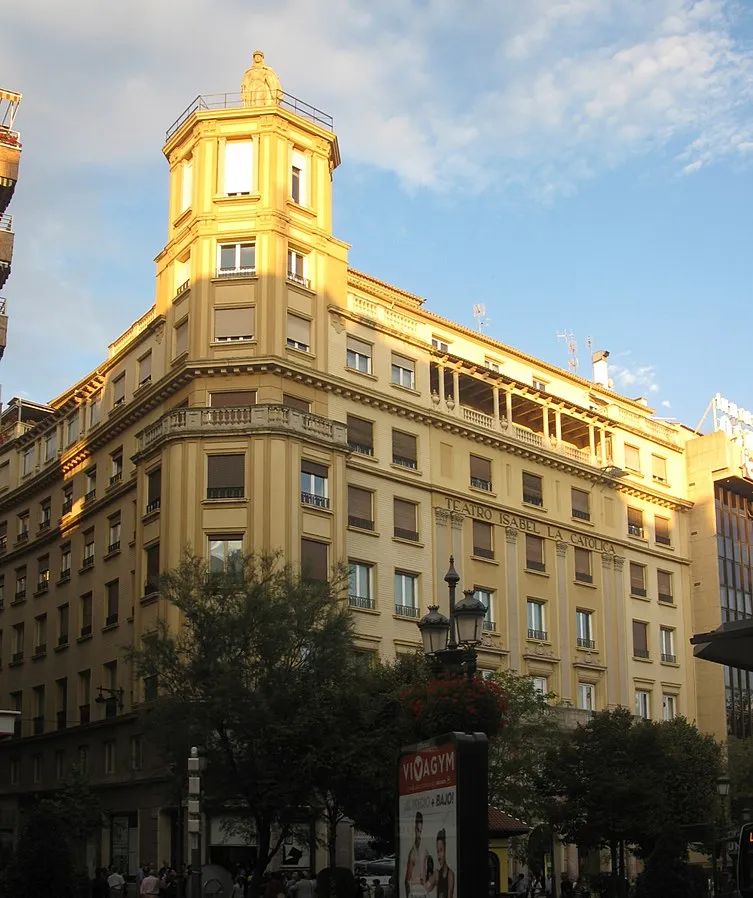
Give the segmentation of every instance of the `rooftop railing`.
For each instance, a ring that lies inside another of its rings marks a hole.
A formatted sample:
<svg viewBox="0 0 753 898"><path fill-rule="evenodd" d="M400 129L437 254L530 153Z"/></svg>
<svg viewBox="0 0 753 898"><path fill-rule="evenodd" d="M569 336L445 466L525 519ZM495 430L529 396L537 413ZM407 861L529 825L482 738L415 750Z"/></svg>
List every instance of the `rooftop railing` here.
<svg viewBox="0 0 753 898"><path fill-rule="evenodd" d="M223 93L225 94L202 95L197 96L167 130L166 135L166 141L194 114L215 109L222 109L243 108L245 104L241 93ZM280 90L276 105L288 110L329 131L334 131L334 124L332 116L285 92Z"/></svg>
<svg viewBox="0 0 753 898"><path fill-rule="evenodd" d="M6 213L4 214L0 214L0 230L11 232L12 228L13 220L12 215Z"/></svg>

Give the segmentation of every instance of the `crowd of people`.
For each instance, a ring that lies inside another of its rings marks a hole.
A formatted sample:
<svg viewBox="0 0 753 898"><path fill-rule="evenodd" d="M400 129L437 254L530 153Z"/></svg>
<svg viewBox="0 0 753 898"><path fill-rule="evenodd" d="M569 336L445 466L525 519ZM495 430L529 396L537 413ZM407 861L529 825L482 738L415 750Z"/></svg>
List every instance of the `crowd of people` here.
<svg viewBox="0 0 753 898"><path fill-rule="evenodd" d="M136 875L136 894L141 898L178 898L178 881L182 876L184 883L190 871L186 870L179 872L166 864L157 869L148 864L142 864ZM91 887L91 898L125 898L129 893L128 886L125 878L116 866L97 868ZM185 888L181 891L185 895Z"/></svg>

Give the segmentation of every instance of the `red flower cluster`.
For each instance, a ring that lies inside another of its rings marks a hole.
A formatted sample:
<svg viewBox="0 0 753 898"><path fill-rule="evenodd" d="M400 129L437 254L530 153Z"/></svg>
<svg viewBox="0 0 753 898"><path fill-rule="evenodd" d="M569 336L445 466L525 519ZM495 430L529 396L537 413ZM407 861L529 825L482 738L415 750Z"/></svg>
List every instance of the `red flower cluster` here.
<svg viewBox="0 0 753 898"><path fill-rule="evenodd" d="M449 674L440 678L405 689L401 693L408 714L413 718L420 737L425 738L452 730L470 732L479 731L493 737L505 725L508 703L506 693L498 684L478 676L469 680L466 676Z"/></svg>

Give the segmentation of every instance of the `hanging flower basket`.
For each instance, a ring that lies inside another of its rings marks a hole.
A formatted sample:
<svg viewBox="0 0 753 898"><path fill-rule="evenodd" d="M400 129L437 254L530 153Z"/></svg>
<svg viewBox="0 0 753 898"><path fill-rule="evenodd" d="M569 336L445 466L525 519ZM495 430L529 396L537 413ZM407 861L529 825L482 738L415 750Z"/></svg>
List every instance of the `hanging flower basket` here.
<svg viewBox="0 0 753 898"><path fill-rule="evenodd" d="M506 692L496 683L477 676L470 680L465 676L448 674L436 679L414 685L402 691L401 696L405 704L406 713L415 725L416 739L427 739L449 731L472 732L482 732L491 737L498 734L505 724L508 704Z"/></svg>

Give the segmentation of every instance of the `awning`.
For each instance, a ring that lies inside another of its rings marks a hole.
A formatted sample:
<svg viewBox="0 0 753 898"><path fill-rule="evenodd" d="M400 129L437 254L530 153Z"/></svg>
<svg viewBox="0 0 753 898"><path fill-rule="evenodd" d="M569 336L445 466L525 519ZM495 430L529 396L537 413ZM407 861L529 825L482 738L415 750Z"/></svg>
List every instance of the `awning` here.
<svg viewBox="0 0 753 898"><path fill-rule="evenodd" d="M753 620L744 620L724 623L717 629L711 632L694 635L690 641L694 648L694 656L704 660L748 671L753 671Z"/></svg>

